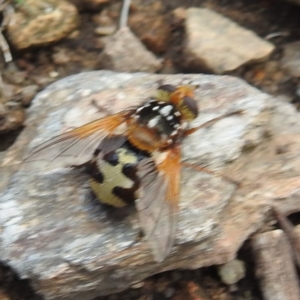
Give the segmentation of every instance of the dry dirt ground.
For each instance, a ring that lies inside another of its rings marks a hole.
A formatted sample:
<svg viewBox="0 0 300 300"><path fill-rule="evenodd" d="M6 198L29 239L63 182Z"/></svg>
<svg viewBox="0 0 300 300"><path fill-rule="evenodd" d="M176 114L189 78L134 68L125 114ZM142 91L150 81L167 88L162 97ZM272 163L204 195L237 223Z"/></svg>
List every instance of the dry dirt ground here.
<svg viewBox="0 0 300 300"><path fill-rule="evenodd" d="M299 79L288 76L280 69L283 45L300 39L300 7L292 5L282 0L221 0L164 0L164 13L169 15L172 10L178 7L208 7L235 21L242 26L251 30L261 37L267 38L276 46L276 50L266 62L241 68L231 74L242 78L258 88L275 96L284 96L286 100L292 102L296 105L300 105L300 98L296 92L299 85ZM95 18L100 11L86 10L80 12L80 22L79 33L76 38L68 38L57 43L40 48L19 51L12 49L14 60L9 65L3 66L2 73L4 82L12 86L12 92L11 100L21 104L24 109L30 105L30 100L34 94L52 82L64 77L84 71L97 70L101 69L101 62L99 57L104 45L95 32ZM159 299L171 299L176 300L185 299L202 300L206 299L231 300L257 300L262 299L252 271L251 251L246 243L239 252L239 257L247 264L247 274L237 285L229 287L221 283L215 267L192 271L173 271L154 276L136 285L131 289L118 294L96 299L138 299L142 300ZM43 299L32 291L30 283L25 280L20 280L7 266L1 266L0 271L0 299L23 300L32 300ZM164 58L172 68L164 68L164 72L191 72L182 68L180 61L181 44L184 33L180 24L170 24L171 34L167 49L158 55ZM0 151L6 151L22 128L17 131L7 133L1 136ZM15 90L29 85L34 86L34 91L25 103ZM144 0L135 6L137 10L140 5L154 5L157 0ZM118 14L116 9L120 7L117 3L111 13L111 17L117 22Z"/></svg>

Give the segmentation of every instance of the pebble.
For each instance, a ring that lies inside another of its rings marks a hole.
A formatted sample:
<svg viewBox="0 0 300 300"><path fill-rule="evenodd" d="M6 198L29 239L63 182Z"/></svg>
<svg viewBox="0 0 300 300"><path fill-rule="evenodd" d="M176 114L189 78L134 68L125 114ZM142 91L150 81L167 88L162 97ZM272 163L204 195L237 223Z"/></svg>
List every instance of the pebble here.
<svg viewBox="0 0 300 300"><path fill-rule="evenodd" d="M244 262L240 260L236 259L235 259L231 261L218 267L218 273L223 283L230 285L237 283L240 279L244 278L246 270L245 267Z"/></svg>
<svg viewBox="0 0 300 300"><path fill-rule="evenodd" d="M137 282L131 285L131 288L135 289L139 289L143 287L145 285L144 281L139 281L141 282Z"/></svg>
<svg viewBox="0 0 300 300"><path fill-rule="evenodd" d="M138 12L132 15L129 19L129 25L132 30L147 47L150 50L156 53L162 53L166 51L169 47L170 33L171 29L168 21L167 20L166 16L150 10L143 12Z"/></svg>
<svg viewBox="0 0 300 300"><path fill-rule="evenodd" d="M78 12L75 6L68 2L62 0L55 2L47 0L43 1L37 0L26 0L26 5L19 5L24 9L18 9L18 6L13 18L10 18L7 27L7 32L10 42L18 49L24 49L32 46L36 46L46 44L57 41L65 37L77 27Z"/></svg>
<svg viewBox="0 0 300 300"><path fill-rule="evenodd" d="M262 39L251 31L244 28L227 18L209 9L203 8L188 8L185 24L186 34L186 40L183 59L186 67L192 70L207 70L219 74L235 70L245 64L262 61L268 58L274 49L274 45L269 42Z"/></svg>
<svg viewBox="0 0 300 300"><path fill-rule="evenodd" d="M158 59L149 51L145 47L138 39L130 30L130 29L126 27L121 29L115 34L107 41L104 49L100 59L102 64L103 68L120 72L144 72L153 73L159 70L162 66L162 62Z"/></svg>

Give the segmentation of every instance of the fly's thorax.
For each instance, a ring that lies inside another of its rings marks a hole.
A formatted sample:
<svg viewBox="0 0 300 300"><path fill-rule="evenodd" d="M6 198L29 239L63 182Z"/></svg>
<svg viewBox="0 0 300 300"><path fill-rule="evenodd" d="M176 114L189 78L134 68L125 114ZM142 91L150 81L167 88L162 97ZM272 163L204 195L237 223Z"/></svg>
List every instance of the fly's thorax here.
<svg viewBox="0 0 300 300"><path fill-rule="evenodd" d="M162 101L158 101L155 99L150 99L149 101L139 107L129 122L128 131L127 135L130 142L140 149L150 152L150 153L156 150L164 149L170 147L175 144L177 140L181 137L184 126L184 122L182 122L182 115L172 104Z"/></svg>
<svg viewBox="0 0 300 300"><path fill-rule="evenodd" d="M184 85L180 86L176 86L168 84L165 84L160 86L157 90L156 99L172 104L181 114L183 120L189 122L195 119L198 115L198 108L197 103L194 98L194 91L196 88L196 86Z"/></svg>
<svg viewBox="0 0 300 300"><path fill-rule="evenodd" d="M116 207L122 207L135 200L137 191L140 183L137 173L137 166L139 161L145 157L135 149L131 148L125 144L125 145L103 156L99 155L90 162L87 167L87 172L90 176L90 185L92 190L99 201Z"/></svg>

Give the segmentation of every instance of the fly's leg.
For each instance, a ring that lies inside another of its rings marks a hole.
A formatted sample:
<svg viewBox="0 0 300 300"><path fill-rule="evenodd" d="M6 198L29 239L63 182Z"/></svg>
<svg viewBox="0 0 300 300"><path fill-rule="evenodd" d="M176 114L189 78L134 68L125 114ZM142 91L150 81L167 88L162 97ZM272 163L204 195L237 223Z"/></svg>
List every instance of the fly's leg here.
<svg viewBox="0 0 300 300"><path fill-rule="evenodd" d="M187 136L202 128L204 128L210 126L214 124L218 121L224 118L229 117L235 115L240 115L244 112L242 110L238 110L236 111L230 112L226 114L222 115L211 120L206 122L205 123L193 128L189 129L184 132L184 136Z"/></svg>
<svg viewBox="0 0 300 300"><path fill-rule="evenodd" d="M238 187L240 187L241 183L240 182L229 177L225 175L221 174L220 174L205 167L193 164L185 163L186 162L181 162L181 166L184 167L191 168L200 172L202 172L219 177L237 186Z"/></svg>

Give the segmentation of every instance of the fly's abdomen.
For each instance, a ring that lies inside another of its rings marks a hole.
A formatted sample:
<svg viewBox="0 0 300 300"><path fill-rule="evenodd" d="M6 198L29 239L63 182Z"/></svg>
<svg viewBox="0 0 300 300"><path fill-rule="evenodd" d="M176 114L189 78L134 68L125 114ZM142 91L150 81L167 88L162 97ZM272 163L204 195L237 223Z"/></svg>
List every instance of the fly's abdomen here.
<svg viewBox="0 0 300 300"><path fill-rule="evenodd" d="M137 174L137 167L140 157L135 151L125 145L101 157L100 156L91 161L87 169L88 174L91 176L90 183L91 189L99 200L104 203L117 207L122 207L135 200L136 198L136 193L139 187L139 180Z"/></svg>

